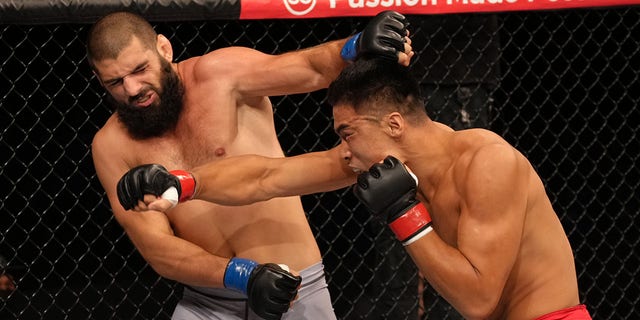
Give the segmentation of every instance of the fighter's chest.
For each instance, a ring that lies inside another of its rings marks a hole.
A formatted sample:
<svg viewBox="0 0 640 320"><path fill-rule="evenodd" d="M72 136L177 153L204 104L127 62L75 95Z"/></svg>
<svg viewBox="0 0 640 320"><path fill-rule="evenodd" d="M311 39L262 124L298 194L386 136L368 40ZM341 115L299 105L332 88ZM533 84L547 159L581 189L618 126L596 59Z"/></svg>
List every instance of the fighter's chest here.
<svg viewBox="0 0 640 320"><path fill-rule="evenodd" d="M228 140L216 138L197 136L193 136L187 139L180 137L174 137L157 139L138 148L136 152L136 160L137 164L150 163L158 163L163 165L170 170L175 169L189 169L226 156L230 147L234 144Z"/></svg>
<svg viewBox="0 0 640 320"><path fill-rule="evenodd" d="M204 119L186 123L184 118L175 130L162 136L142 141L136 141L132 149L134 157L134 164L153 163L159 163L170 169L189 169L197 166L226 156L230 149L233 149L237 134L237 130L235 131L227 125L212 123L208 124Z"/></svg>
<svg viewBox="0 0 640 320"><path fill-rule="evenodd" d="M145 143L138 154L140 158L139 162L147 163L151 161L163 164L170 169L174 168L187 169L193 168L206 163L231 156L249 153L260 154L268 153L263 148L269 148L272 144L277 145L277 140L273 139L269 140L268 137L275 136L273 130L269 130L270 125L258 125L263 122L270 123L271 119L254 119L252 126L245 125L246 119L234 117L229 118L224 115L214 116L203 114L199 117L183 118L173 134ZM275 140L275 144L270 140Z"/></svg>

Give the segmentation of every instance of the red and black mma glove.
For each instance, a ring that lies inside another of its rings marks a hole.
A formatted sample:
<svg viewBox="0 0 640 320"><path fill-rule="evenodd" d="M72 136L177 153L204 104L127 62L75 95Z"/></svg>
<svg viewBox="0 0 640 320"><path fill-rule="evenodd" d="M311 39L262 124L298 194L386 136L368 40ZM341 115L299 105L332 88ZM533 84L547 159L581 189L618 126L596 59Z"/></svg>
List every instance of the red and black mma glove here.
<svg viewBox="0 0 640 320"><path fill-rule="evenodd" d="M129 170L119 181L117 185L117 196L122 206L127 210L133 209L137 205L139 201L143 201L145 194L152 194L156 196L162 196L174 204L191 199L195 191L195 181L192 175L188 172L181 170L177 170L169 171L161 165L155 164L148 164L138 166ZM176 189L177 193L176 200L171 196L166 194L172 187Z"/></svg>
<svg viewBox="0 0 640 320"><path fill-rule="evenodd" d="M299 276L295 276L275 263L259 264L252 260L240 258L232 258L229 262L225 271L224 278L224 284L225 288L233 289L241 292L246 295L249 306L256 314L265 319L270 320L276 320L281 319L283 313L287 312L291 302L296 297L302 278Z"/></svg>
<svg viewBox="0 0 640 320"><path fill-rule="evenodd" d="M345 60L352 61L362 56L375 57L379 57L393 61L398 61L397 53L404 51L406 31L408 23L404 15L394 11L383 11L371 19L363 30L348 39L341 51L341 57Z"/></svg>
<svg viewBox="0 0 640 320"><path fill-rule="evenodd" d="M414 177L400 161L394 157L388 155L382 163L375 164L366 172L360 174L353 188L354 195L376 216L385 220L398 239L405 247L432 231L431 218L425 206L416 199L417 181Z"/></svg>

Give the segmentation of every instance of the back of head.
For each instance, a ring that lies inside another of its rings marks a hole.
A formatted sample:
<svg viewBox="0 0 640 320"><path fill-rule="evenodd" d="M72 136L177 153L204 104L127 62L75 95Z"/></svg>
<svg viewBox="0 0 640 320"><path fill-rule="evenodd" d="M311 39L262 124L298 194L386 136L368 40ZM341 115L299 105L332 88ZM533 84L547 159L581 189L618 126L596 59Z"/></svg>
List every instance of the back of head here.
<svg viewBox="0 0 640 320"><path fill-rule="evenodd" d="M127 12L116 12L107 15L98 20L92 27L89 32L87 42L87 52L88 60L93 68L96 61L101 61L105 59L115 59L124 47L129 45L134 36L139 39L144 46L150 49L155 48L157 34L151 25L143 18L135 14Z"/></svg>
<svg viewBox="0 0 640 320"><path fill-rule="evenodd" d="M397 111L411 119L427 115L421 97L419 83L411 74L408 68L397 63L381 59L364 59L360 58L346 67L330 85L328 91L328 102L334 106L339 104L352 106L357 113L375 115L379 116L390 112Z"/></svg>

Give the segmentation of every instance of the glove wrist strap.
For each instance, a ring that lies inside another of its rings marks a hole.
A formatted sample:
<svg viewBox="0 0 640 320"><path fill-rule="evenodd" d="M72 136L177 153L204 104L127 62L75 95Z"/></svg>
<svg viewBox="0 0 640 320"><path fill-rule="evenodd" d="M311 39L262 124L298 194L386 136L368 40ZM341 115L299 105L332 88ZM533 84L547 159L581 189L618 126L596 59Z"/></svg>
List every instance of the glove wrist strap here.
<svg viewBox="0 0 640 320"><path fill-rule="evenodd" d="M403 246L406 246L421 238L433 230L431 217L426 208L422 203L418 203L390 223L389 226L396 236L398 240L402 241Z"/></svg>
<svg viewBox="0 0 640 320"><path fill-rule="evenodd" d="M248 282L252 272L256 267L258 263L252 260L241 258L233 257L229 262L225 270L223 281L225 288L237 290L247 295Z"/></svg>
<svg viewBox="0 0 640 320"><path fill-rule="evenodd" d="M183 202L191 199L195 192L196 183L194 178L192 174L186 171L182 170L173 170L169 172L178 178L180 182L181 191L180 195L179 202Z"/></svg>
<svg viewBox="0 0 640 320"><path fill-rule="evenodd" d="M361 33L357 33L357 34L348 39L347 41L342 48L340 54L343 60L350 61L352 61L356 59L357 55L357 42L361 35Z"/></svg>

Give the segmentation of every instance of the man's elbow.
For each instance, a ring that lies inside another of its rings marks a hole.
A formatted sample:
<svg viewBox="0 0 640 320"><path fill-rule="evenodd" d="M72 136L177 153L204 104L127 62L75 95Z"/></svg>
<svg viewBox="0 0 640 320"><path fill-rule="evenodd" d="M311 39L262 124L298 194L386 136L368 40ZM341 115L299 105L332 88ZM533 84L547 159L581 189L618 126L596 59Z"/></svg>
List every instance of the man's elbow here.
<svg viewBox="0 0 640 320"><path fill-rule="evenodd" d="M488 311L488 309L484 307L479 306L476 308L468 308L467 310L461 311L459 312L463 315L464 319L471 320L481 320L488 319L492 313Z"/></svg>
<svg viewBox="0 0 640 320"><path fill-rule="evenodd" d="M490 318L495 312L498 303L499 297L484 297L476 296L475 298L471 298L464 303L464 305L459 307L458 310L465 319L472 320L481 320Z"/></svg>

